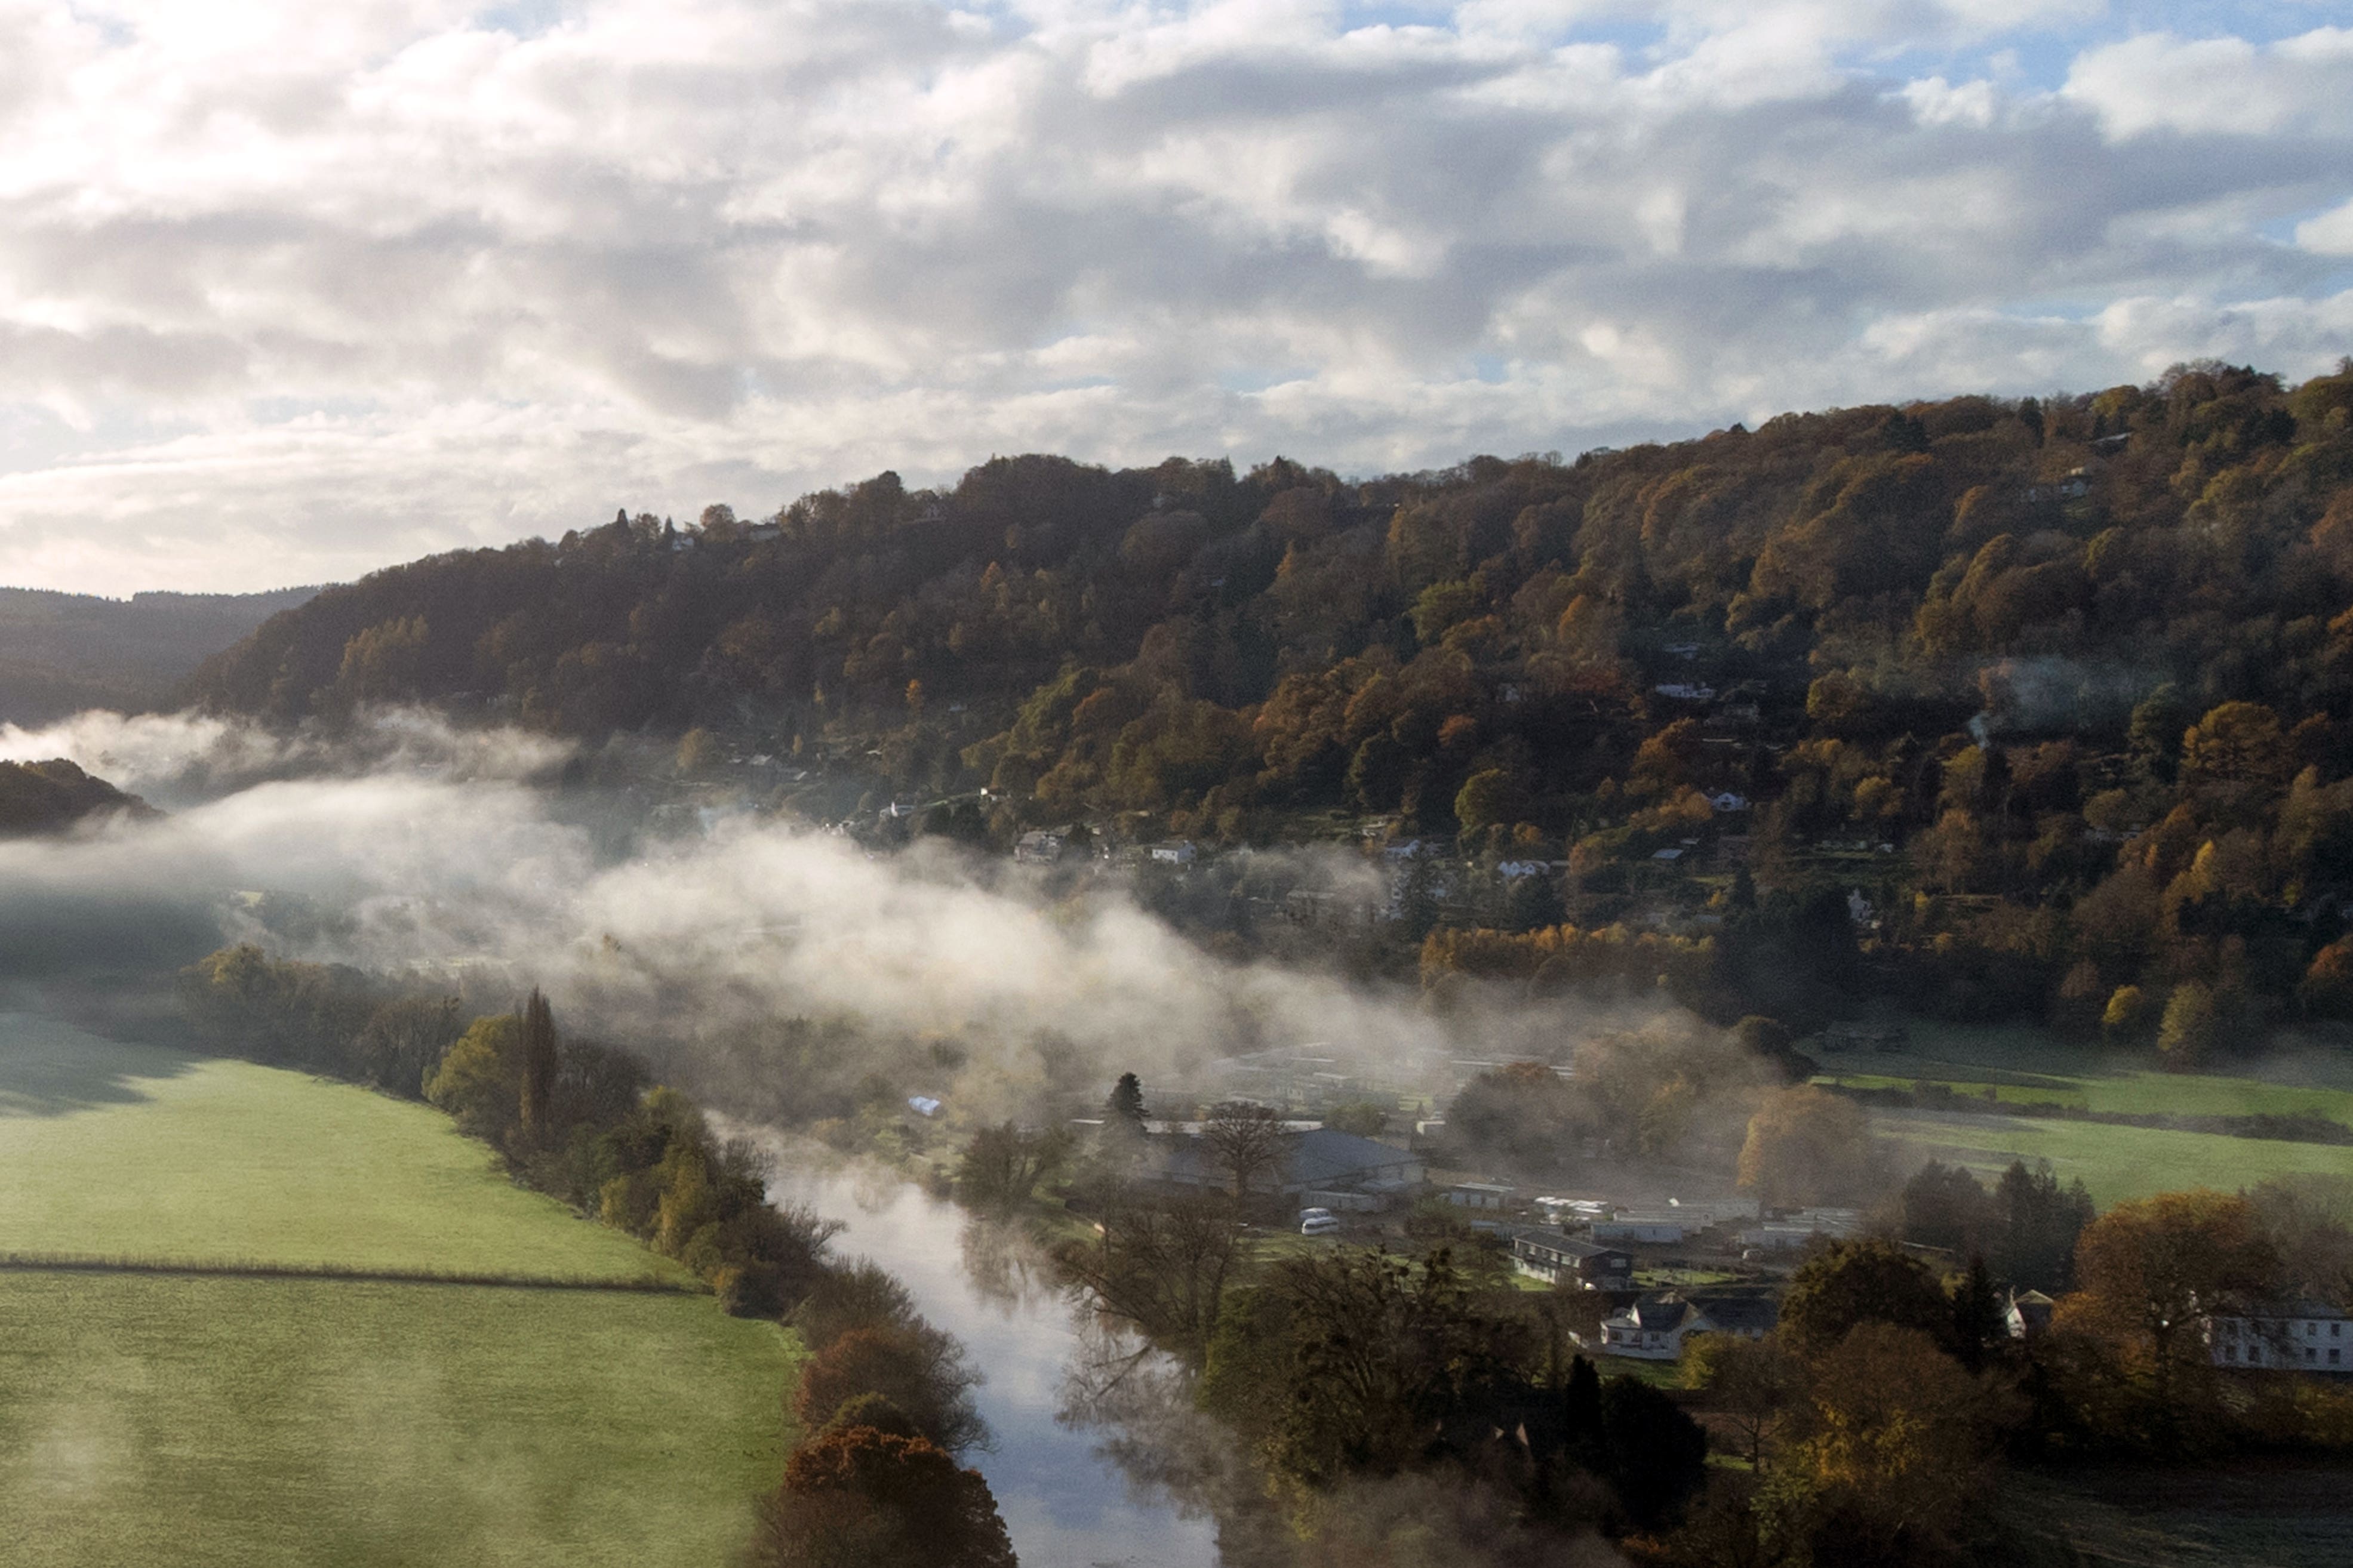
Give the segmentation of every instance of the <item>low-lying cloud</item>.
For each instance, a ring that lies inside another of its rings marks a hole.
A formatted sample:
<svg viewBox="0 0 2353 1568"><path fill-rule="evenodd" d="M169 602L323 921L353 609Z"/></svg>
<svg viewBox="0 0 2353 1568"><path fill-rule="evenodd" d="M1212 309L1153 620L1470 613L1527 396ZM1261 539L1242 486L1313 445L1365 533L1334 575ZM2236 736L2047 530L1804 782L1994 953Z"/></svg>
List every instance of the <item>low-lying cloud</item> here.
<svg viewBox="0 0 2353 1568"><path fill-rule="evenodd" d="M457 731L410 710L379 715L344 751L317 738L274 738L234 721L87 714L48 731L0 733L0 754L60 755L133 784L160 781L180 791L177 808L158 820L115 819L66 837L0 843L0 899L16 929L68 924L81 934L45 961L133 969L177 943L180 963L225 940L255 939L287 955L460 982L480 1005L501 1007L535 983L597 1029L686 1047L703 1030L748 1021L854 1016L876 1030L1017 1056L1050 1036L1086 1057L1160 1076L1246 1049L1321 1044L1367 1066L1564 1050L1563 1015L1466 1003L1440 1019L1405 987L1368 987L1269 963L1234 963L1208 954L1140 908L1114 883L1050 900L1022 869L923 840L903 856L877 859L845 837L744 812L678 834L633 837L619 852L586 799L538 783L563 753L557 743L508 731Z"/></svg>

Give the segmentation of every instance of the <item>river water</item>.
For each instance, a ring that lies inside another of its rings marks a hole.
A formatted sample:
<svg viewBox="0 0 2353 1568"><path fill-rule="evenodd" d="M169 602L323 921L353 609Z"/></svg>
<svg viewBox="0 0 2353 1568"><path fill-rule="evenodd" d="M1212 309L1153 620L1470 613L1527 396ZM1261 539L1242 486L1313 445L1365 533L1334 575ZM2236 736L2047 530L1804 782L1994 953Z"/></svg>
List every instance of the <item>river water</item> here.
<svg viewBox="0 0 2353 1568"><path fill-rule="evenodd" d="M848 1226L834 1247L839 1257L868 1256L902 1280L929 1321L960 1337L987 1378L976 1397L995 1437L994 1449L971 1458L990 1483L1023 1568L1218 1568L1219 1554L1213 1520L1179 1511L1157 1489L1136 1483L1103 1449L1100 1433L1062 1421L1071 1369L1091 1359L1085 1316L1026 1245L891 1173L854 1168L821 1172L786 1159L780 1146L777 1172L768 1184L774 1200L802 1202Z"/></svg>

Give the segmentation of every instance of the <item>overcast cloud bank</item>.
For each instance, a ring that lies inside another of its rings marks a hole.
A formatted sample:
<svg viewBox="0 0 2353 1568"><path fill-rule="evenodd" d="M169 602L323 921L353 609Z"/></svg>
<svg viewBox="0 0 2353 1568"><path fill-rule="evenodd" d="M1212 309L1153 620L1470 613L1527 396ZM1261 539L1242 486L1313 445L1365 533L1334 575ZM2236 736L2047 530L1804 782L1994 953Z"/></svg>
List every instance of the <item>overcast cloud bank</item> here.
<svg viewBox="0 0 2353 1568"><path fill-rule="evenodd" d="M1502 1L1376 7L1277 0L1163 6L1040 0L957 9L904 0L277 3L0 0L0 581L87 589L247 588L343 577L432 550L581 526L613 509L770 510L800 490L895 466L914 484L944 480L993 453L1049 448L1107 462L1280 452L1358 472L1679 433L1793 408L1977 390L2015 394L2144 379L2176 359L2221 355L2303 376L2353 350L2353 37L2321 5L2106 10L2094 0Z"/></svg>

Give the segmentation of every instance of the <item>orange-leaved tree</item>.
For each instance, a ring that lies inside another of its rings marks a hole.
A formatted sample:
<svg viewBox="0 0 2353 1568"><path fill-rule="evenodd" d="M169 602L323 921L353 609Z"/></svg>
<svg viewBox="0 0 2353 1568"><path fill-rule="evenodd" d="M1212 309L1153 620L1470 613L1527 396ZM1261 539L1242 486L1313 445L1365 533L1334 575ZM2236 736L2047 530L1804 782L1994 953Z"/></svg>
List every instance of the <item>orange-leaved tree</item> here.
<svg viewBox="0 0 2353 1568"><path fill-rule="evenodd" d="M2058 1326L2091 1336L2104 1344L2127 1384L2147 1400L2154 1438L2160 1447L2177 1447L2183 1435L2179 1419L2185 1401L2204 1389L2211 1367L2203 1331L2211 1317L2243 1313L2275 1289L2280 1262L2254 1206L2244 1197L2200 1188L2119 1205L2084 1228L2076 1248L2077 1290L2062 1300L2056 1318Z"/></svg>

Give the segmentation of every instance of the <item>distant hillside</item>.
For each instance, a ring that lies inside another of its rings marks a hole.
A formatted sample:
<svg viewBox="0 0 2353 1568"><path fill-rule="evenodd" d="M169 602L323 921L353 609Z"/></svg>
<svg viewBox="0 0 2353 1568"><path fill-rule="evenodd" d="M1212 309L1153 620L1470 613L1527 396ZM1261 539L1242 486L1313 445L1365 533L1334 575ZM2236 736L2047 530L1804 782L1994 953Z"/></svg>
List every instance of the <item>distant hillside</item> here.
<svg viewBox="0 0 2353 1568"><path fill-rule="evenodd" d="M1005 846L1024 826L1083 820L1124 839L1424 838L1456 847L1398 895L1402 928L1490 927L1511 937L1433 934L1424 974L1672 987L1716 1011L1819 1016L1861 993L1968 1018L2040 1014L2077 1032L2163 1041L2183 1059L2289 1016L2353 1019L2353 363L2302 384L2211 363L2091 395L1796 413L1684 442L1353 481L1281 459L1239 476L1224 460L1113 471L1043 456L993 459L943 492L910 491L890 472L752 523L718 506L684 529L648 515L503 549L436 556L323 592L204 666L187 692L210 706L288 721L418 698L580 736L712 730L681 756L797 755L839 797L967 795L923 819Z"/></svg>
<svg viewBox="0 0 2353 1568"><path fill-rule="evenodd" d="M123 793L105 780L87 773L73 763L62 759L31 763L0 762L0 837L58 832L94 814L121 810L150 816L153 810L137 797Z"/></svg>
<svg viewBox="0 0 2353 1568"><path fill-rule="evenodd" d="M31 726L91 707L137 709L158 704L206 658L241 639L271 616L308 601L318 590L303 587L245 595L141 593L127 601L39 590L0 587L0 720Z"/></svg>

